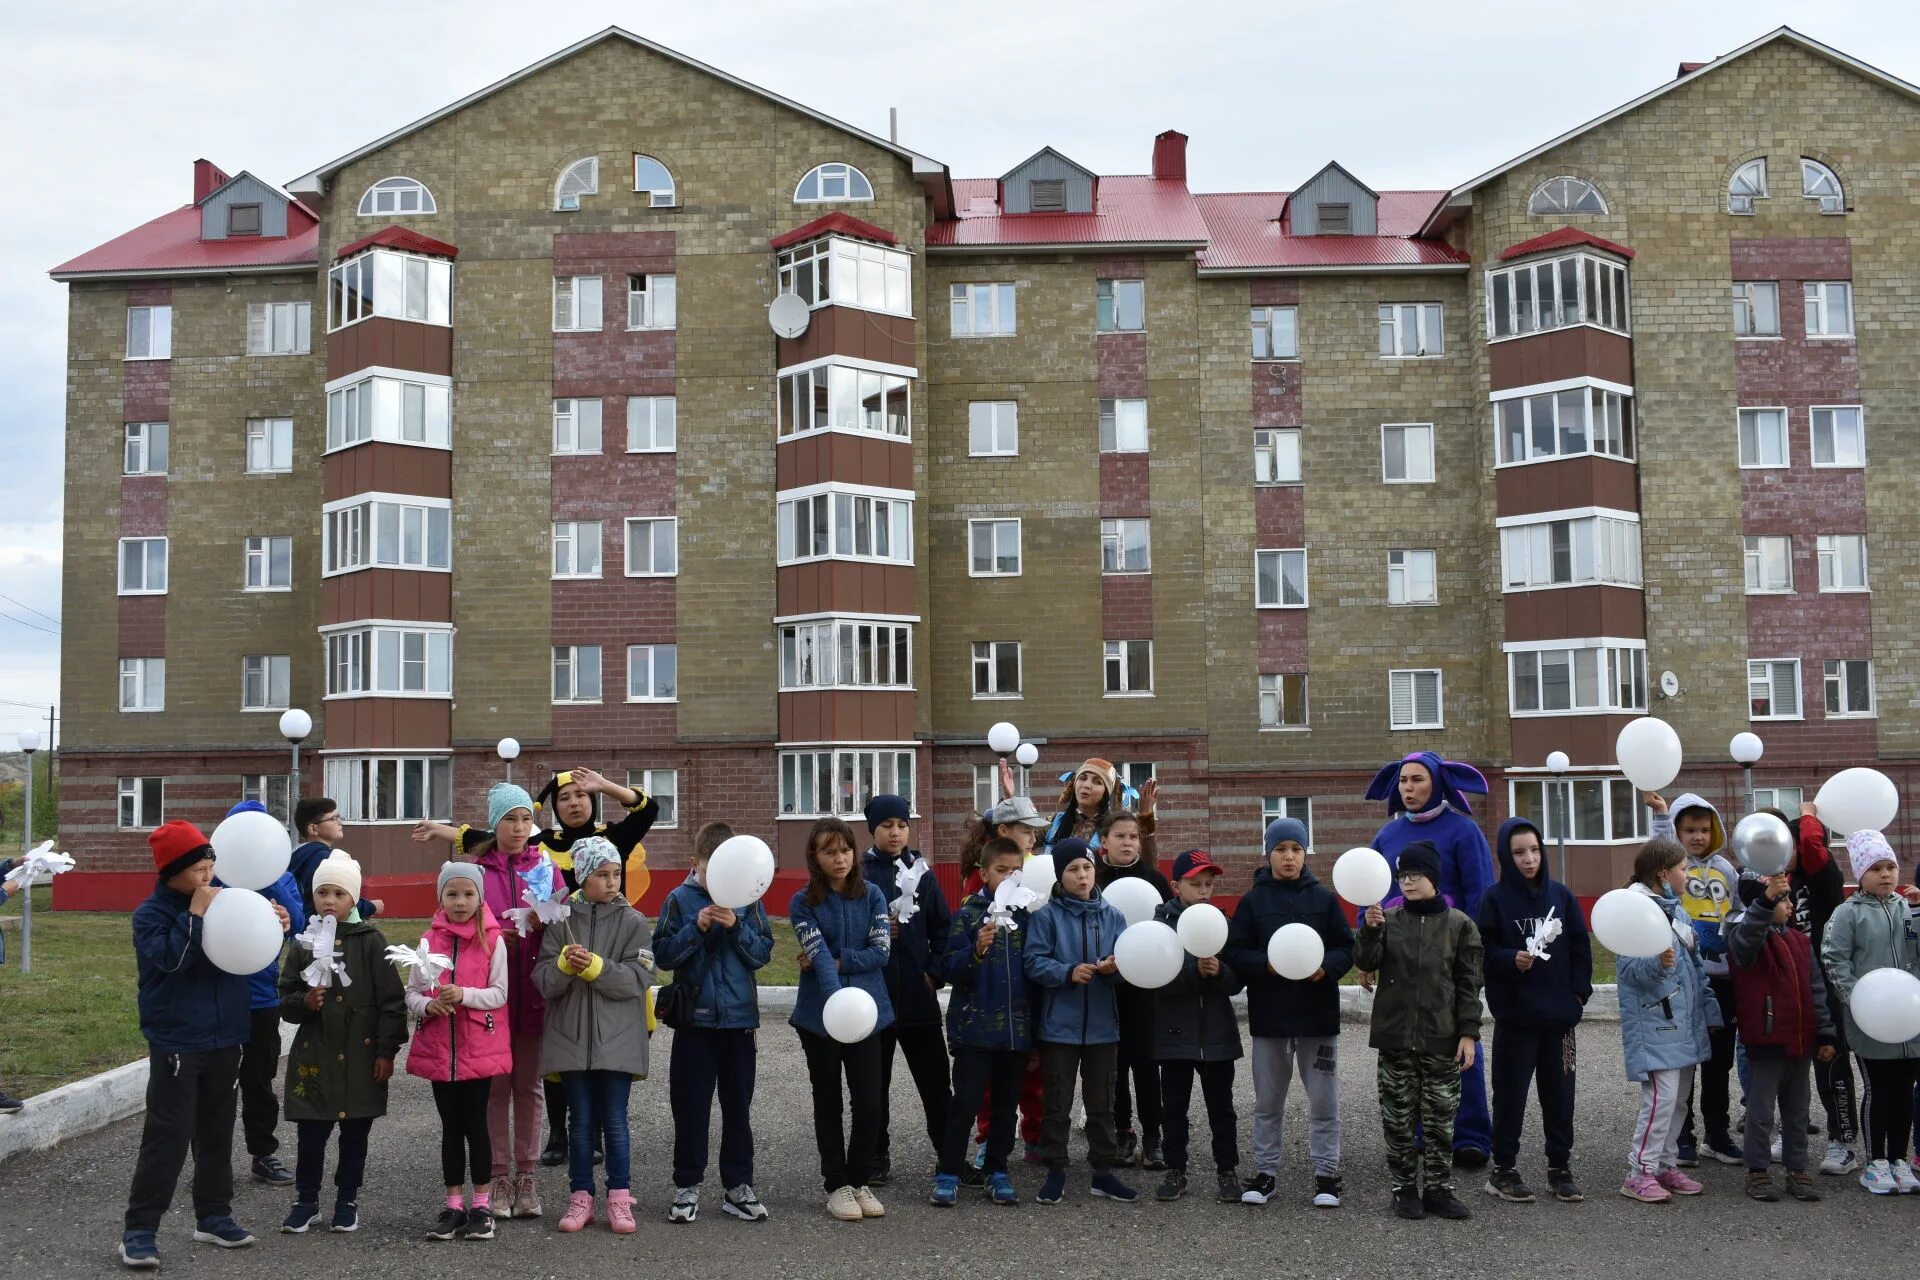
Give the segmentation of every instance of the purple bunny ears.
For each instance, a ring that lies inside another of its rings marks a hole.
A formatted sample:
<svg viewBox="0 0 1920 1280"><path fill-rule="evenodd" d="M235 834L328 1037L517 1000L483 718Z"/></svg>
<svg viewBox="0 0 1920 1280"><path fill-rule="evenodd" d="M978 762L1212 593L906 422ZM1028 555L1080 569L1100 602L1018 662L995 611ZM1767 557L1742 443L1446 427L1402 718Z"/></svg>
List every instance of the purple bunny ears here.
<svg viewBox="0 0 1920 1280"><path fill-rule="evenodd" d="M1471 765L1443 760L1434 752L1416 752L1385 766L1376 774L1365 794L1366 800L1387 800L1389 814L1397 814L1405 807L1400 799L1397 785L1402 768L1411 762L1423 765L1434 779L1434 795L1429 806L1445 801L1460 812L1472 814L1464 794L1488 794L1489 785L1484 775Z"/></svg>

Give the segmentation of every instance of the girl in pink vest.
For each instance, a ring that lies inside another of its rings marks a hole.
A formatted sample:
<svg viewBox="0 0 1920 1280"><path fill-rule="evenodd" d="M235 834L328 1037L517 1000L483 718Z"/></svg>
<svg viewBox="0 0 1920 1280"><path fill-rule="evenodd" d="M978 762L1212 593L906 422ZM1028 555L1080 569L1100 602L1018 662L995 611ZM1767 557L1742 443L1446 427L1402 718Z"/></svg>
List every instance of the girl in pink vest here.
<svg viewBox="0 0 1920 1280"><path fill-rule="evenodd" d="M426 950L452 960L452 969L428 982L417 968L406 992L407 1009L421 1022L408 1050L407 1072L429 1081L442 1124L441 1155L447 1200L427 1237L444 1242L458 1235L474 1240L492 1239L494 1232L490 1179L493 1159L488 1120L489 1101L494 1079L511 1074L513 1061L508 1008L508 948L502 943L500 925L484 899L484 872L474 863L446 862L437 876L439 908L422 940ZM469 1173L473 1192L470 1208L464 1199Z"/></svg>

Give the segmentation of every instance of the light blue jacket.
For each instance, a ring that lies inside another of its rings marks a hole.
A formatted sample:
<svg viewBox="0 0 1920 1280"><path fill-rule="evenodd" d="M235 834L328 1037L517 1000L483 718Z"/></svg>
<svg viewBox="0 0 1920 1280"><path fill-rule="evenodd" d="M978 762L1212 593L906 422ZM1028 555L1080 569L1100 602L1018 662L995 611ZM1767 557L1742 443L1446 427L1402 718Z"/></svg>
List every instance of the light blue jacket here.
<svg viewBox="0 0 1920 1280"><path fill-rule="evenodd" d="M850 899L830 891L817 906L808 906L804 890L793 895L788 913L799 948L811 959L811 967L801 972L795 1007L789 1024L818 1036L827 1036L822 1014L827 999L843 986L856 986L872 995L878 1010L876 1033L892 1024L893 1014L886 987L885 972L891 948L888 902L882 890L867 882L864 898Z"/></svg>
<svg viewBox="0 0 1920 1280"><path fill-rule="evenodd" d="M653 933L652 946L657 967L673 971L676 981L698 982L699 992L691 1021L694 1027L729 1030L758 1028L759 1022L757 982L754 975L771 957L773 942L765 910L758 902L736 911L736 923L730 930L715 925L703 934L696 923L699 913L713 901L691 872L685 881L668 895Z"/></svg>
<svg viewBox="0 0 1920 1280"><path fill-rule="evenodd" d="M1625 1072L1629 1080L1646 1081L1653 1071L1679 1069L1705 1062L1711 1055L1708 1030L1725 1024L1694 940L1694 926L1679 898L1667 898L1636 884L1633 888L1653 899L1674 926L1676 961L1671 969L1662 967L1657 957L1618 959L1617 978Z"/></svg>
<svg viewBox="0 0 1920 1280"><path fill-rule="evenodd" d="M1095 964L1113 953L1116 941L1127 924L1122 914L1099 896L1097 888L1089 899L1079 899L1062 891L1029 918L1024 960L1027 977L1042 988L1036 1038L1044 1042L1083 1045L1118 1043L1119 1035L1116 992L1122 982L1117 975L1096 975L1090 984L1072 984L1070 974L1079 963Z"/></svg>

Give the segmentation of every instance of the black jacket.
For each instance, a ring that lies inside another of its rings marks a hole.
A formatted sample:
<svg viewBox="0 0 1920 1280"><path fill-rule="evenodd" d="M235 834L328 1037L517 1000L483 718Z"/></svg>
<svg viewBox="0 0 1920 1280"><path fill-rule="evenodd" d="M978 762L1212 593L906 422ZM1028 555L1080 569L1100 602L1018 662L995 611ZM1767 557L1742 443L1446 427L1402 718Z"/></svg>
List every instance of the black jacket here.
<svg viewBox="0 0 1920 1280"><path fill-rule="evenodd" d="M1096 856L1096 886L1102 890L1117 880L1125 878L1140 878L1152 884L1163 904L1172 898L1172 891L1168 878L1156 868L1157 859L1152 853L1152 836L1145 836L1140 856L1131 865L1114 866L1102 855ZM1151 1035L1155 1005L1152 991L1121 984L1116 991L1122 1038L1130 1044L1140 1037Z"/></svg>
<svg viewBox="0 0 1920 1280"><path fill-rule="evenodd" d="M1199 974L1199 960L1187 953L1180 973L1168 984L1151 992L1154 1010L1153 1035L1153 1057L1155 1061L1230 1061L1241 1058L1243 1051L1231 997L1244 985L1234 967L1223 960L1219 974L1209 979ZM1175 928L1183 907L1174 900L1157 907L1154 919Z"/></svg>
<svg viewBox="0 0 1920 1280"><path fill-rule="evenodd" d="M1553 880L1543 851L1538 885L1527 884L1512 860L1511 839L1521 830L1539 831L1531 821L1515 817L1502 822L1494 844L1500 879L1481 898L1475 921L1483 942L1486 1002L1496 1022L1510 1022L1517 1026L1564 1028L1577 1024L1592 992L1592 959L1589 933L1577 899L1565 885ZM1515 968L1515 957L1526 949L1527 940L1550 911L1562 924L1561 936L1547 946L1548 960L1537 960L1525 973Z"/></svg>
<svg viewBox="0 0 1920 1280"><path fill-rule="evenodd" d="M1229 938L1223 956L1238 973L1248 994L1249 1031L1253 1036L1286 1038L1336 1036L1340 1031L1339 981L1353 966L1354 936L1338 897L1305 869L1295 880L1278 880L1266 866L1255 873L1253 886L1240 900L1230 922ZM1318 982L1285 979L1269 970L1266 945L1280 926L1296 922L1308 924L1318 932L1325 946L1324 977Z"/></svg>
<svg viewBox="0 0 1920 1280"><path fill-rule="evenodd" d="M944 982L941 962L951 927L951 915L931 865L916 887L917 912L906 923L900 924L891 946L884 976L897 1027L939 1026L943 1018L935 990ZM898 896L897 876L902 867L922 858L917 850L907 849L899 860L882 854L870 847L863 858L863 878L880 889L889 904Z"/></svg>

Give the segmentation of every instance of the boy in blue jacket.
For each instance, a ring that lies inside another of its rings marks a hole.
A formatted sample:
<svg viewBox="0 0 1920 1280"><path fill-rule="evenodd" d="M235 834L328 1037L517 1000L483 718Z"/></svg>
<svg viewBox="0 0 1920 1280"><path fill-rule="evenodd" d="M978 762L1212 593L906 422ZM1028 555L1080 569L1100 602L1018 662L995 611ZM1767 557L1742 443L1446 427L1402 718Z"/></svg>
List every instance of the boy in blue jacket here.
<svg viewBox="0 0 1920 1280"><path fill-rule="evenodd" d="M278 985L280 957L249 979L250 1027L239 1070L241 1126L254 1180L274 1187L290 1187L295 1175L278 1157L279 1142L276 1131L280 1113L277 1089L281 1053L281 1025ZM300 886L289 870L262 893L286 912L288 919L285 935L290 936L304 930L306 918ZM242 812L270 812L259 801L244 801L229 810L227 817Z"/></svg>
<svg viewBox="0 0 1920 1280"><path fill-rule="evenodd" d="M1501 875L1481 900L1476 920L1485 948L1485 993L1495 1021L1490 1070L1493 1101L1493 1170L1484 1189L1489 1196L1516 1203L1532 1203L1536 1197L1517 1174L1516 1165L1530 1081L1536 1082L1545 1137L1548 1185L1556 1200L1575 1203L1585 1198L1570 1174L1575 1094L1576 1028L1592 989L1591 943L1582 911L1572 891L1549 876L1538 826L1517 816L1501 824L1494 844ZM1528 944L1538 933L1555 931L1547 920L1558 922L1558 936L1542 943L1540 956Z"/></svg>
<svg viewBox="0 0 1920 1280"><path fill-rule="evenodd" d="M189 1148L196 1158L192 1190L196 1221L193 1240L229 1249L251 1245L255 1238L233 1220L231 1152L241 1048L250 1035L249 978L217 969L203 950L204 914L221 889L213 885L214 851L204 835L190 823L174 819L150 833L149 844L159 877L152 895L135 911L132 921L141 1030L150 1047L144 1128L129 1193L119 1257L128 1268L155 1269L161 1264L154 1236L173 1197ZM275 907L283 930L289 922L283 908Z"/></svg>
<svg viewBox="0 0 1920 1280"><path fill-rule="evenodd" d="M991 1118L984 1153L985 1182L994 1204L1017 1205L1018 1197L1006 1167L1014 1138L1016 1102L1032 1038L1032 1003L1024 963L1030 931L1028 911L1016 908L1003 923L991 913L999 886L1023 867L1024 854L1013 840L997 836L984 844L979 863L983 888L966 899L955 916L941 958L942 974L952 989L946 1019L954 1060L954 1093L930 1203L947 1208L956 1202L961 1182L974 1168L966 1162L967 1139L983 1097L990 1094Z"/></svg>
<svg viewBox="0 0 1920 1280"><path fill-rule="evenodd" d="M1050 1171L1035 1199L1042 1204L1058 1204L1064 1195L1074 1083L1078 1075L1086 1117L1092 1195L1129 1203L1138 1193L1111 1173L1119 1155L1112 1110L1119 1035L1115 990L1120 981L1113 949L1126 923L1120 912L1099 897L1092 853L1085 841L1069 837L1052 845L1057 885L1052 901L1033 915L1023 964L1029 978L1042 987L1040 1032L1043 1084L1042 1153Z"/></svg>

